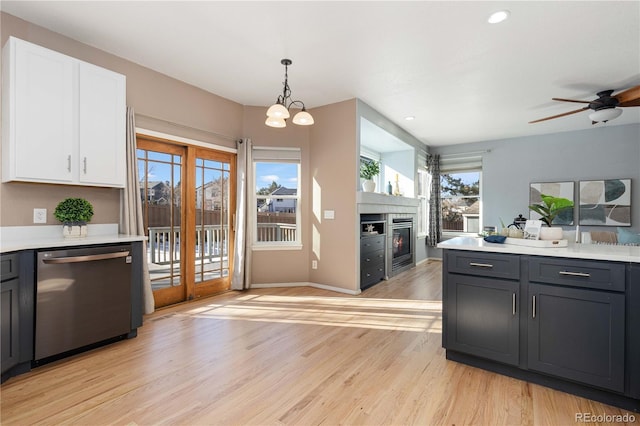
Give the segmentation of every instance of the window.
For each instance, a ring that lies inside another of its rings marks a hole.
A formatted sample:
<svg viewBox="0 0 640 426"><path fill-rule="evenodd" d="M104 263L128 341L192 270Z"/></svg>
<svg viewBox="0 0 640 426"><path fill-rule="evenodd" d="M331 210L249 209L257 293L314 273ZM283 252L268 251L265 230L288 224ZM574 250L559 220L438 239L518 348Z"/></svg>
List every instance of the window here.
<svg viewBox="0 0 640 426"><path fill-rule="evenodd" d="M464 233L480 233L480 185L481 171L466 171L459 172L441 173L441 188L442 228L443 232Z"/></svg>
<svg viewBox="0 0 640 426"><path fill-rule="evenodd" d="M254 148L253 153L253 170L255 193L255 216L253 234L254 248L297 248L301 247L300 188L300 149Z"/></svg>

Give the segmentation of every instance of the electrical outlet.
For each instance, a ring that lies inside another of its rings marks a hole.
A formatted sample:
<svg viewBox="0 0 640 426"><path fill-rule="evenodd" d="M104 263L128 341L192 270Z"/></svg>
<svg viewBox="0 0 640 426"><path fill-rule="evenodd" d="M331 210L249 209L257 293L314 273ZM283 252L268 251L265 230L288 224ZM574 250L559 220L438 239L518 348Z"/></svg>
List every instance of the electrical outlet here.
<svg viewBox="0 0 640 426"><path fill-rule="evenodd" d="M46 209L42 208L34 208L33 213L33 223L37 223L42 224L46 223L47 211Z"/></svg>
<svg viewBox="0 0 640 426"><path fill-rule="evenodd" d="M318 264L317 260L312 260L312 269L317 269L318 265Z"/></svg>

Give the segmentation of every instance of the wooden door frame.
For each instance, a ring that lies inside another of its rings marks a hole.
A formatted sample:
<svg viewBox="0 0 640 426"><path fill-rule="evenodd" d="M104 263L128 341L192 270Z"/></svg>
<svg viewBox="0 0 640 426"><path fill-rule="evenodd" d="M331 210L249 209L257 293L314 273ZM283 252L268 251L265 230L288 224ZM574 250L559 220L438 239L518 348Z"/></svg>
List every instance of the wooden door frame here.
<svg viewBox="0 0 640 426"><path fill-rule="evenodd" d="M180 274L181 286L174 292L154 293L156 307L191 300L195 298L214 294L229 290L234 262L234 245L235 233L233 220L236 203L236 154L219 150L187 144L172 140L140 134L136 134L137 140L145 140L145 145L160 147L164 150L170 150L177 155L182 155L183 160L181 174L182 183L181 206L181 236L180 253L181 265ZM195 247L195 234L189 230L196 230L196 193L190 189L195 189L195 181L196 159L201 152L205 158L215 157L219 161L228 162L230 166L229 177L229 209L231 213L229 223L228 255L229 259L229 274L226 278L195 284L195 252L189 248ZM174 300L179 296L180 300Z"/></svg>
<svg viewBox="0 0 640 426"><path fill-rule="evenodd" d="M212 159L215 161L228 162L230 167L229 172L229 182L230 194L228 194L229 200L229 210L230 214L229 223L229 237L227 242L228 248L229 275L220 279L195 284L195 268L189 268L191 275L190 280L193 284L194 290L193 297L200 297L214 294L229 290L234 262L235 232L233 220L236 204L236 161L235 163L236 154L199 147L192 147L193 166L195 171L195 159L202 155L202 158ZM196 221L195 206L196 208L195 191L191 195L192 199L188 206L188 216L191 221L192 229L195 229ZM189 249L189 254L191 265L195 265L195 253ZM193 244L188 247L193 247Z"/></svg>
<svg viewBox="0 0 640 426"><path fill-rule="evenodd" d="M136 139L139 143L143 139L145 147L140 149L159 151L181 156L183 160L181 164L181 181L184 182L187 169L186 164L187 155L188 151L186 147L168 140L137 134ZM186 270L185 263L181 260L179 277L181 285L177 287L153 291L154 301L155 307L161 307L181 302L187 300L187 282L185 274ZM187 218L185 209L181 206L184 204L184 198L186 191L181 187L180 229L181 235L186 233L184 232ZM180 258L185 260L186 248L185 244L180 244Z"/></svg>

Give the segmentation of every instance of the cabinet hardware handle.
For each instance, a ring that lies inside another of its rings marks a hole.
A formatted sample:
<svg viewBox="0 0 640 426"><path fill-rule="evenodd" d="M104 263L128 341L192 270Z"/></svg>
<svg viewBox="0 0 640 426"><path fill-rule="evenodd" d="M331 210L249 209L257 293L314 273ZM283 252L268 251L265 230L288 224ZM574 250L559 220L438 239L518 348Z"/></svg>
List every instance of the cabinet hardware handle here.
<svg viewBox="0 0 640 426"><path fill-rule="evenodd" d="M535 318L536 316L536 297L537 296L533 295L532 300L532 318Z"/></svg>
<svg viewBox="0 0 640 426"><path fill-rule="evenodd" d="M366 258L365 261L368 262L370 261L370 258Z"/></svg>
<svg viewBox="0 0 640 426"><path fill-rule="evenodd" d="M83 159L83 171L85 175L87 172L87 159L85 156Z"/></svg>
<svg viewBox="0 0 640 426"><path fill-rule="evenodd" d="M67 168L68 172L71 172L71 155L68 155L67 161L68 165L67 163Z"/></svg>
<svg viewBox="0 0 640 426"><path fill-rule="evenodd" d="M590 274L588 273L577 272L563 271L559 271L559 274L562 275L569 276L586 277L590 277Z"/></svg>
<svg viewBox="0 0 640 426"><path fill-rule="evenodd" d="M491 264L479 263L471 262L470 261L469 266L476 267L489 268L493 268L493 265Z"/></svg>
<svg viewBox="0 0 640 426"><path fill-rule="evenodd" d="M516 293L513 293L512 296L512 315L516 316Z"/></svg>

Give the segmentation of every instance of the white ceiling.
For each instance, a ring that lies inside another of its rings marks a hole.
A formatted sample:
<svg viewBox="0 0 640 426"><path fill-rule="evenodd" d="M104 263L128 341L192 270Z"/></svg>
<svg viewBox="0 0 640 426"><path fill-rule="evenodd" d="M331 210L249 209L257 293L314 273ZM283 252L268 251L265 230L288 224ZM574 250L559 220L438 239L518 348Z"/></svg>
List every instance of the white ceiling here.
<svg viewBox="0 0 640 426"><path fill-rule="evenodd" d="M292 97L303 101L308 109L357 97L430 146L434 146L592 128L587 111L534 125L527 121L578 109L584 105L551 101L552 97L592 100L596 92L607 89L619 90L640 84L640 1L444 1L380 1L374 2L296 1L274 2L162 1L115 2L85 1L1 1L3 11L245 105L269 106L281 94L284 69L279 60L286 57L294 60L288 71ZM600 126L640 123L640 107L627 108L620 118ZM510 19L500 24L487 24L488 14L501 9L511 10ZM416 116L412 122L403 120L408 115Z"/></svg>

